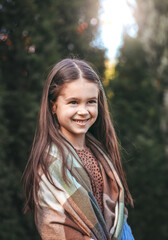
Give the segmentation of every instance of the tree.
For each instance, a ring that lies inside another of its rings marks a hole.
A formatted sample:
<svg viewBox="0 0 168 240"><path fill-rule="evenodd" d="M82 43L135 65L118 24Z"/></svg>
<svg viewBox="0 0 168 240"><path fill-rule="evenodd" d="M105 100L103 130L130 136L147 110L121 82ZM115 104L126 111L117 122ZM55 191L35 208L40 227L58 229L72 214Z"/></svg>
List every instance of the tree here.
<svg viewBox="0 0 168 240"><path fill-rule="evenodd" d="M153 0L146 1L136 0L137 5L134 11L134 15L138 25L139 30L138 32L138 36L141 40L144 45L145 49L147 53L147 58L149 65L150 74L152 75L155 82L159 97L159 101L161 110L161 114L160 123L162 134L164 140L167 156L168 156L168 106L168 81L167 77L168 73L168 37L167 39L168 31L168 12L167 14L168 2L165 0L161 1Z"/></svg>
<svg viewBox="0 0 168 240"><path fill-rule="evenodd" d="M149 239L167 239L166 222L167 220L166 213L163 209L167 209L167 201L165 198L167 174L167 167L163 141L160 131L160 110L158 100L158 95L152 78L149 73L149 66L147 60L147 54L144 49L143 45L139 39L134 39L126 35L124 39L124 43L120 50L120 54L116 66L116 76L110 80L106 90L109 92L110 88L112 92L110 102L111 107L110 108L121 144L123 148L122 156L124 167L127 173L128 183L135 202L135 209L130 209L128 221L132 227L135 238L140 240ZM159 207L161 201L163 207ZM162 218L162 224L160 221Z"/></svg>

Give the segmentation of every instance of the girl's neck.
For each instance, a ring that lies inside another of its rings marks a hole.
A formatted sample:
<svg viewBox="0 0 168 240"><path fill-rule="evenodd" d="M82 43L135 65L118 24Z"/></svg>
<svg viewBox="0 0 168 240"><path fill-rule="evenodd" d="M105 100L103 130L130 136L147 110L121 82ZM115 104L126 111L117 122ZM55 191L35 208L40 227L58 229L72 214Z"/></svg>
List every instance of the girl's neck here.
<svg viewBox="0 0 168 240"><path fill-rule="evenodd" d="M62 134L70 143L76 150L81 150L86 148L85 137L85 133L84 135L74 136L76 137L72 136L68 135L63 133L65 132L62 132Z"/></svg>
<svg viewBox="0 0 168 240"><path fill-rule="evenodd" d="M83 150L87 148L88 147L84 144L83 146L74 146L73 144L73 147L77 150Z"/></svg>
<svg viewBox="0 0 168 240"><path fill-rule="evenodd" d="M73 147L77 150L81 150L86 148L85 137L85 136L80 137L82 136L74 138L73 139L69 139L69 140Z"/></svg>

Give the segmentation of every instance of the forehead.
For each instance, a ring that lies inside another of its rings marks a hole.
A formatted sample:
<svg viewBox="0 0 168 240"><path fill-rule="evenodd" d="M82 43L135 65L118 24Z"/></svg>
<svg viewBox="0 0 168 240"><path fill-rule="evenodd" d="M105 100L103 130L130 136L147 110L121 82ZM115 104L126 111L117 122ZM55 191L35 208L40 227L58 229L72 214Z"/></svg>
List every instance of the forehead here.
<svg viewBox="0 0 168 240"><path fill-rule="evenodd" d="M70 95L87 96L92 97L92 94L94 97L98 96L99 90L99 88L97 84L95 83L82 78L79 79L75 80L74 80L64 84L59 95L66 96L66 97Z"/></svg>

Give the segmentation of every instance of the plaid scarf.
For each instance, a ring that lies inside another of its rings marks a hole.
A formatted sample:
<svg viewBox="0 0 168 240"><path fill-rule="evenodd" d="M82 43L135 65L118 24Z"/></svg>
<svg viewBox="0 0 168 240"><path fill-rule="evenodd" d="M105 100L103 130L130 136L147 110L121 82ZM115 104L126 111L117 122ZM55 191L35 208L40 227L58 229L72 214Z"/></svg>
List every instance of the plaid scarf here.
<svg viewBox="0 0 168 240"><path fill-rule="evenodd" d="M75 150L70 146L71 150L74 154L67 153L68 162L68 166L66 171L68 179L68 183L65 182L62 177L62 161L58 150L56 146L52 145L50 152L51 164L49 168L49 173L51 177L53 184L49 180L44 174L41 174L41 179L39 183L38 202L35 213L36 225L39 232L43 240L87 240L91 239L98 240L120 240L123 228L125 215L124 206L124 189L111 161L107 155L102 149L100 144L92 135L87 135L87 138L92 151L99 156L99 162L103 178L103 209L104 207L103 215L100 209L93 194L90 179L86 171L83 166L81 161Z"/></svg>

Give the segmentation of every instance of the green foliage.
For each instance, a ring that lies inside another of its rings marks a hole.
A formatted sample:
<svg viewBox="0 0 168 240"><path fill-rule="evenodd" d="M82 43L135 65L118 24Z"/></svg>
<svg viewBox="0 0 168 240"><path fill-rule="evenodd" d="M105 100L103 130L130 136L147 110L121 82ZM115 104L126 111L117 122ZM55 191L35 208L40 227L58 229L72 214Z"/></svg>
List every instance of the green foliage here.
<svg viewBox="0 0 168 240"><path fill-rule="evenodd" d="M114 119L114 124L123 148L122 155L124 167L127 174L128 184L135 202L135 208L129 210L129 216L128 220L132 228L135 238L140 240L149 239L167 239L166 223L167 219L166 214L167 204L166 191L167 173L168 167L166 161L165 150L160 130L160 114L159 101L157 91L149 72L149 67L143 45L138 39L133 39L128 36L125 36L124 43L120 50L120 54L116 68L116 77L109 81L108 89L112 89L113 93L113 96L110 101L112 115Z"/></svg>
<svg viewBox="0 0 168 240"><path fill-rule="evenodd" d="M155 77L157 77L162 87L168 86L167 74L168 64L168 37L167 39L168 31L168 13L167 15L168 2L164 0L164 1L151 0L147 1L143 0L136 0L137 6L134 11L135 18L138 24L139 29L138 34L139 39L143 42L145 49L148 54L148 61L150 65L151 70L151 74Z"/></svg>
<svg viewBox="0 0 168 240"><path fill-rule="evenodd" d="M29 240L30 238L37 239L36 234L36 230L34 229L32 216L23 216L23 200L24 202L23 196L20 179L21 179L21 172L15 167L11 164L6 164L2 162L1 161L0 180L0 189L1 193L0 206L1 217L0 234L0 239L6 240L11 239L15 240L18 239L24 239Z"/></svg>
<svg viewBox="0 0 168 240"><path fill-rule="evenodd" d="M0 186L1 190L0 209L0 214L3 221L0 227L0 239L38 239L31 216L24 216L23 213L24 200L21 180L21 176L29 154L33 138L41 97L43 84L50 67L60 59L71 56L76 56L92 62L97 68L101 75L104 71L104 51L92 46L92 42L97 32L98 25L91 25L90 20L98 16L99 0L64 1L60 0L37 1L39 0L26 0L22 1L16 0L2 0L0 7L0 106L0 117L1 121L0 126L0 161L1 165L0 172Z"/></svg>
<svg viewBox="0 0 168 240"><path fill-rule="evenodd" d="M167 175L168 167L166 159L168 155L168 102L167 104L168 88L167 74L168 68L168 40L167 36L168 30L168 17L167 12L168 2L155 0L136 0L136 6L134 9L134 14L138 27L138 32L136 40L125 35L124 44L120 50L120 54L116 68L116 77L110 83L107 90L112 89L113 93L113 97L111 100L111 109L122 145L126 151L123 151L123 159L128 178L128 182L135 201L135 209L129 211L129 221L132 227L136 239L144 240L145 239L168 239L166 211L168 207L167 199L168 195L167 190L167 184L168 180Z"/></svg>
<svg viewBox="0 0 168 240"><path fill-rule="evenodd" d="M164 0L163 1L151 0L147 1L143 0L136 0L137 6L134 10L134 14L139 28L138 35L139 38L142 42L147 53L147 59L149 64L149 68L150 74L155 80L156 85L159 96L159 102L161 111L160 120L160 126L162 133L166 150L167 158L168 156L168 100L167 102L168 96L168 77L167 79L168 71L168 37L167 39L168 31L168 16L167 12L168 6L168 1Z"/></svg>

